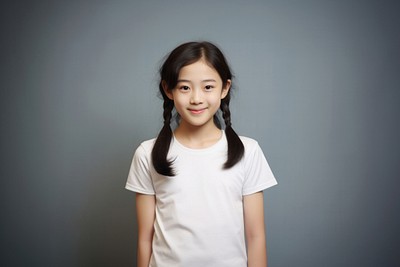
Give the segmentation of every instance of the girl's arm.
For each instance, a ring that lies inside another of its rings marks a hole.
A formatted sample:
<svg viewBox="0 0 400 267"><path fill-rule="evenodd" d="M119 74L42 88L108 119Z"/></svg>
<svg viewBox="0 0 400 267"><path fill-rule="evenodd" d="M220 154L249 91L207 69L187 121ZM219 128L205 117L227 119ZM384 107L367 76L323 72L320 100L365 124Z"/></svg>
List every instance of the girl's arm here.
<svg viewBox="0 0 400 267"><path fill-rule="evenodd" d="M244 209L244 213L245 233L247 245L248 261L248 267L266 267L267 265L266 245L265 230L264 220L263 197L263 192L259 192L254 194L248 195L243 197Z"/></svg>
<svg viewBox="0 0 400 267"><path fill-rule="evenodd" d="M138 230L138 239L137 262L137 267L148 267L152 253L152 242L154 230L155 210L155 196L136 193L136 207Z"/></svg>

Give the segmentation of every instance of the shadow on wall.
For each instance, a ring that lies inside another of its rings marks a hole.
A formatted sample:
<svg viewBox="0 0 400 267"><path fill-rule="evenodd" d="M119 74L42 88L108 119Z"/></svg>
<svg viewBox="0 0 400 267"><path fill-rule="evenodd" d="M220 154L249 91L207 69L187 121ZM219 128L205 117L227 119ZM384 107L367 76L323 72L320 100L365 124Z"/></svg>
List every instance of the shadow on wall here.
<svg viewBox="0 0 400 267"><path fill-rule="evenodd" d="M103 132L104 136L98 137L96 143L91 146L96 149L101 148L95 157L89 158L90 161L94 160L96 163L88 162L89 168L85 171L88 176L83 178L87 181L86 192L80 193L86 196L81 206L82 207L77 216L79 233L76 246L78 255L77 260L77 266L134 266L136 261L136 252L137 228L135 214L135 209L134 194L124 188L129 168L134 146L140 142L135 139L139 139L140 133L136 130L134 136L127 138L126 142L118 138L119 133L112 138L109 137L110 130ZM103 121L102 128L115 129ZM129 136L133 131L126 131L122 135ZM90 154L96 154L95 150Z"/></svg>
<svg viewBox="0 0 400 267"><path fill-rule="evenodd" d="M136 254L136 238L137 229L134 205L134 194L128 191L123 188L124 177L116 179L117 168L116 164L112 168L106 165L92 173L91 181L102 181L101 187L96 183L89 189L86 202L81 212L79 229L80 233L77 246L78 250L78 266L134 266Z"/></svg>

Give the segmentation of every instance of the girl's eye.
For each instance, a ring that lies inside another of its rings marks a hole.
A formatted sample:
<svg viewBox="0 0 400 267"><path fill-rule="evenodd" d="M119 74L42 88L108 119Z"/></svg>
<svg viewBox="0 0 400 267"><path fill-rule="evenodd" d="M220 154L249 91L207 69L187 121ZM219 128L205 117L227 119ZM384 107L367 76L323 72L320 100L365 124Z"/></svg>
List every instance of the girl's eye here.
<svg viewBox="0 0 400 267"><path fill-rule="evenodd" d="M205 91L206 89L207 91L212 89L215 88L211 85L206 85L205 87Z"/></svg>
<svg viewBox="0 0 400 267"><path fill-rule="evenodd" d="M180 90L186 91L189 90L189 87L187 86L182 86L181 85Z"/></svg>

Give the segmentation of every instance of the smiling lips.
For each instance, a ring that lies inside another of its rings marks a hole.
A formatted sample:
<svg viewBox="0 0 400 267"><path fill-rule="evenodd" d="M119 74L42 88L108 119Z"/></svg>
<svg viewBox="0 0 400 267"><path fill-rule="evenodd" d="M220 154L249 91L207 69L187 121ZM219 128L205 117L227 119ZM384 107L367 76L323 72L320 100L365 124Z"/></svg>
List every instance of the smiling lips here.
<svg viewBox="0 0 400 267"><path fill-rule="evenodd" d="M193 114L199 114L203 113L206 109L207 108L202 108L204 109L187 109Z"/></svg>

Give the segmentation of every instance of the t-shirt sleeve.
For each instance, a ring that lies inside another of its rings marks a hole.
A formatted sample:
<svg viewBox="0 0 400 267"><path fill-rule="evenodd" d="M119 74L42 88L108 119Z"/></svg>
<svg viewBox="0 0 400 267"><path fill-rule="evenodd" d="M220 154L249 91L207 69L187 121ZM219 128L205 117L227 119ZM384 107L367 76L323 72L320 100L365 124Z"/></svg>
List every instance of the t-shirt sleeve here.
<svg viewBox="0 0 400 267"><path fill-rule="evenodd" d="M248 151L246 151L244 167L245 169L245 179L243 187L243 195L249 195L261 191L277 184L277 182L263 153L260 147L257 142L253 140L255 142L249 147L247 147Z"/></svg>
<svg viewBox="0 0 400 267"><path fill-rule="evenodd" d="M133 158L129 172L128 177L125 188L138 193L154 195L155 193L151 177L150 166L149 154L141 144L135 152Z"/></svg>

